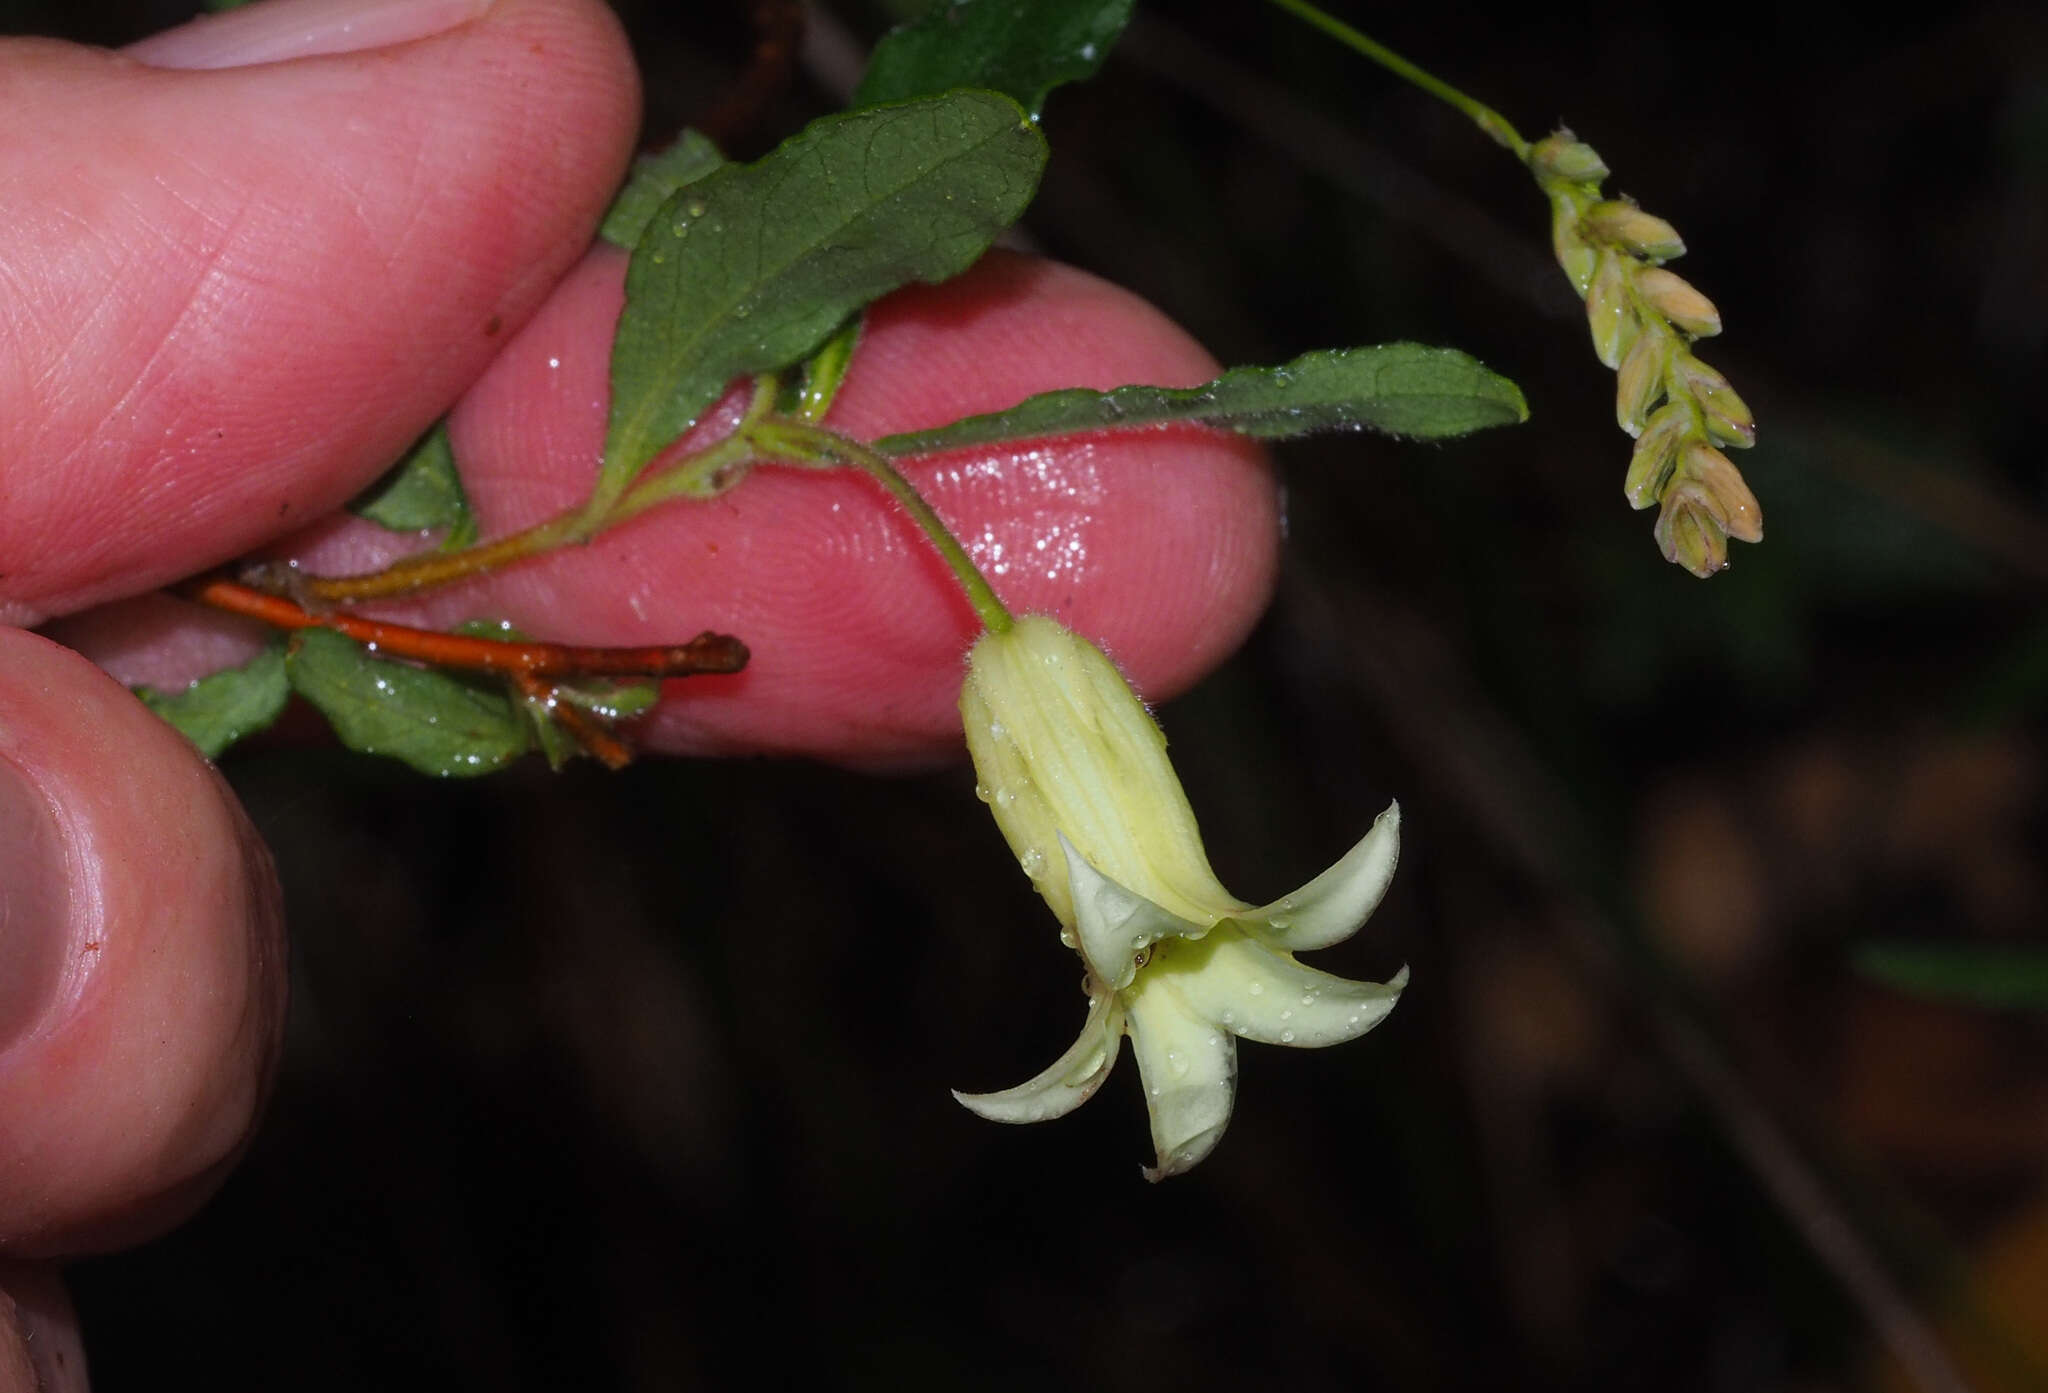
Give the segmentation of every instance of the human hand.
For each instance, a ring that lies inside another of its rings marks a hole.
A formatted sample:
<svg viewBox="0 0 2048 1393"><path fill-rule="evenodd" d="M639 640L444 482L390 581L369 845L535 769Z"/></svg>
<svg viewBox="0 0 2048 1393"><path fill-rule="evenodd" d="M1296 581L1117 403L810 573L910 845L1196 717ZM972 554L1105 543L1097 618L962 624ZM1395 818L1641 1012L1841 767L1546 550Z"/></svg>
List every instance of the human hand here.
<svg viewBox="0 0 2048 1393"><path fill-rule="evenodd" d="M631 148L638 89L611 14L591 0L269 0L143 43L124 57L31 39L0 42L0 104L15 136L0 153L0 623L50 626L71 648L19 628L0 628L0 1289L0 1388L83 1386L78 1337L48 1263L143 1239L182 1219L216 1187L246 1139L277 1060L283 1000L282 922L267 856L218 776L81 652L126 680L174 685L234 658L235 625L146 592L301 531L286 547L318 571L367 568L394 539L332 514L453 402L456 450L486 533L520 527L580 497L603 439L605 368L624 258L586 246ZM682 754L773 749L869 763L932 757L959 739L953 705L973 618L927 547L865 478L767 469L713 504L663 508L590 544L390 611L437 624L488 613L544 636L603 644L667 642L710 627L741 635L756 654L747 673L680 684L641 732L648 747ZM1230 439L1175 432L1055 443L983 461L936 458L911 469L1017 610L1043 610L1102 640L1150 696L1179 689L1235 646L1269 591L1278 533L1275 498L1257 453ZM1142 303L1077 273L1017 258L993 258L968 276L880 304L832 422L858 437L918 428L1057 386L1204 381L1215 365Z"/></svg>

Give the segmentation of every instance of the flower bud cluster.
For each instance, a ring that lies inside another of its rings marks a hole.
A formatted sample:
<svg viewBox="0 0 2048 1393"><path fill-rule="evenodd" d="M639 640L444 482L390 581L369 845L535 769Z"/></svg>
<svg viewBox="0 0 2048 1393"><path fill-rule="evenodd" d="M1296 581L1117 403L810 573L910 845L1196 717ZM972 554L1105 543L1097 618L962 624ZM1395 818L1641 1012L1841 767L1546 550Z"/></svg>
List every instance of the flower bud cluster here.
<svg viewBox="0 0 2048 1393"><path fill-rule="evenodd" d="M1693 341L1720 333L1721 319L1711 300L1662 264L1683 254L1685 245L1671 224L1624 199L1607 199L1599 190L1610 171L1592 148L1562 129L1528 148L1528 165L1552 205L1555 255L1586 304L1596 355L1617 373L1616 421L1637 441L1623 485L1633 508L1661 507L1654 534L1666 558L1703 578L1726 566L1728 538L1755 543L1762 537L1761 508L1724 450L1754 444L1754 418L1724 376L1693 354Z"/></svg>

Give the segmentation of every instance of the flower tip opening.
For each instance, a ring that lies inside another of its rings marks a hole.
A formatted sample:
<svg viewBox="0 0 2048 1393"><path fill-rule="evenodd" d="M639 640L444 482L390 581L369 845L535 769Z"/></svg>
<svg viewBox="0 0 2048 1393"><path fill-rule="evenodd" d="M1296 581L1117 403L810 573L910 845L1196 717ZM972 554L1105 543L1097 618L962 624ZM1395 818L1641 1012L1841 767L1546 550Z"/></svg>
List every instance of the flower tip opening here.
<svg viewBox="0 0 2048 1393"><path fill-rule="evenodd" d="M1171 1155L1162 1154L1157 1159L1159 1164L1152 1166L1141 1166L1141 1174L1146 1181L1155 1184L1165 1179L1187 1173L1206 1158L1218 1146L1227 1124L1219 1124L1214 1127L1189 1139L1173 1150Z"/></svg>

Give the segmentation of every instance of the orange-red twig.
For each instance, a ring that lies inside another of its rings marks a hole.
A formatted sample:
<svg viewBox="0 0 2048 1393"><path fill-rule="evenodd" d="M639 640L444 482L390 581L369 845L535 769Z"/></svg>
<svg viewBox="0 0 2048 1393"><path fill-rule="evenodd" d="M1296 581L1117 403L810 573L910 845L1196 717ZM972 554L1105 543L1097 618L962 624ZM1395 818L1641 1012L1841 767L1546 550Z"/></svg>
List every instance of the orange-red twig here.
<svg viewBox="0 0 2048 1393"><path fill-rule="evenodd" d="M676 677L696 674L737 672L744 667L750 654L739 638L707 632L682 645L629 648L588 647L538 642L498 640L451 634L341 613L316 614L291 601L223 577L212 577L190 582L178 590L185 597L222 610L254 618L281 629L328 628L391 655L440 666L557 681L593 677Z"/></svg>
<svg viewBox="0 0 2048 1393"><path fill-rule="evenodd" d="M546 704L551 718L574 738L582 749L613 770L622 769L633 761L633 749L589 713L569 702L559 699L555 684L527 673L516 673L511 679L526 697Z"/></svg>

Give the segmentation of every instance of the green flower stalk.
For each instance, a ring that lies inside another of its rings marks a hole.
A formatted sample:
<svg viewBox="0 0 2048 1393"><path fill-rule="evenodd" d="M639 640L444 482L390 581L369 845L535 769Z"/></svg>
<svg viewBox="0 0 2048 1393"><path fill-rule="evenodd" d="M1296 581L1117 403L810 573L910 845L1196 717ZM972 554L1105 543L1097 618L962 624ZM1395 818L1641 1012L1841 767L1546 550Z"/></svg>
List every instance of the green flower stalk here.
<svg viewBox="0 0 2048 1393"><path fill-rule="evenodd" d="M1090 1009L1079 1039L1051 1067L1015 1089L955 1097L981 1116L1009 1123L1063 1116L1091 1097L1111 1071L1125 1035L1131 1038L1149 1109L1156 1164L1144 1172L1152 1180L1183 1172L1210 1154L1225 1130L1234 1103L1236 1038L1301 1047L1325 1046L1356 1038L1386 1017L1407 981L1405 968L1387 983L1353 982L1300 964L1293 955L1347 939L1378 906L1398 857L1399 808L1390 806L1345 858L1289 896L1256 908L1230 895L1210 868L1192 811L1165 752L1164 734L1103 652L1047 617L1025 616L977 641L961 698L962 717L984 798L1024 870L1060 921L1062 940L1081 954Z"/></svg>

